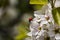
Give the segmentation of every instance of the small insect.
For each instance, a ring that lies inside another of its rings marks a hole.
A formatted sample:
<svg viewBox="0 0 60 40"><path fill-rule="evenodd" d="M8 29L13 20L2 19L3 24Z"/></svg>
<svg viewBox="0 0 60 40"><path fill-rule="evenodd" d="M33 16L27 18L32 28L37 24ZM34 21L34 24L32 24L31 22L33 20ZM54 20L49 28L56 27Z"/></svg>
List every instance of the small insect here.
<svg viewBox="0 0 60 40"><path fill-rule="evenodd" d="M31 16L29 19L29 21L30 23L33 19Z"/></svg>

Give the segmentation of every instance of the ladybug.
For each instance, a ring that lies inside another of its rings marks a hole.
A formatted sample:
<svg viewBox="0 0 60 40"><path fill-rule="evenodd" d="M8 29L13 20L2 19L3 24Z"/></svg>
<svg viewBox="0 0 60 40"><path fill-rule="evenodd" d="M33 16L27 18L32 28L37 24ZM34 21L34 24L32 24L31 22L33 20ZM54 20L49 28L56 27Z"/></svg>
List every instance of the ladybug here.
<svg viewBox="0 0 60 40"><path fill-rule="evenodd" d="M29 19L29 21L30 23L33 19L31 16Z"/></svg>

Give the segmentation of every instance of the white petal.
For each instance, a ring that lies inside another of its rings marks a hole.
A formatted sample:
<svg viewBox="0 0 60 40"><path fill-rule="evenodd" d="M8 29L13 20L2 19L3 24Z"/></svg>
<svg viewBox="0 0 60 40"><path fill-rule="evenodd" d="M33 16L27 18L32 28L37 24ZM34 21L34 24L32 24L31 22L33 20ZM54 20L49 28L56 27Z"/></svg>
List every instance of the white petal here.
<svg viewBox="0 0 60 40"><path fill-rule="evenodd" d="M41 11L43 11L44 10L38 10L33 12L35 13L33 14L41 15L45 13Z"/></svg>
<svg viewBox="0 0 60 40"><path fill-rule="evenodd" d="M55 32L54 31L50 31L50 29L48 33L50 37L54 37L55 36Z"/></svg>
<svg viewBox="0 0 60 40"><path fill-rule="evenodd" d="M37 39L41 36L37 36L36 39Z"/></svg>
<svg viewBox="0 0 60 40"><path fill-rule="evenodd" d="M31 28L38 28L39 27L39 23L35 22L37 21L32 21L30 25Z"/></svg>
<svg viewBox="0 0 60 40"><path fill-rule="evenodd" d="M40 25L41 26L45 25L43 24L48 24L48 21L42 21Z"/></svg>
<svg viewBox="0 0 60 40"><path fill-rule="evenodd" d="M36 36L38 34L38 30L35 34Z"/></svg>
<svg viewBox="0 0 60 40"><path fill-rule="evenodd" d="M47 4L49 9L51 9L51 4L49 4L51 3Z"/></svg>
<svg viewBox="0 0 60 40"><path fill-rule="evenodd" d="M37 22L41 22L41 20L36 20Z"/></svg>
<svg viewBox="0 0 60 40"><path fill-rule="evenodd" d="M32 35L36 35L35 36L37 35L39 31L38 30L34 30L33 32L32 30Z"/></svg>
<svg viewBox="0 0 60 40"><path fill-rule="evenodd" d="M33 15L36 17L39 15L35 14Z"/></svg>
<svg viewBox="0 0 60 40"><path fill-rule="evenodd" d="M60 34L56 34L55 37L57 40L59 39L60 40Z"/></svg>
<svg viewBox="0 0 60 40"><path fill-rule="evenodd" d="M30 29L32 32L34 30L31 26Z"/></svg>
<svg viewBox="0 0 60 40"><path fill-rule="evenodd" d="M43 35L44 31L45 30L41 30L38 34L39 36Z"/></svg>
<svg viewBox="0 0 60 40"><path fill-rule="evenodd" d="M30 32L26 35L31 36L32 36L32 33Z"/></svg>
<svg viewBox="0 0 60 40"><path fill-rule="evenodd" d="M40 18L34 18L33 21L40 22L41 21Z"/></svg>
<svg viewBox="0 0 60 40"><path fill-rule="evenodd" d="M55 7L60 7L60 0L56 0L55 5Z"/></svg>

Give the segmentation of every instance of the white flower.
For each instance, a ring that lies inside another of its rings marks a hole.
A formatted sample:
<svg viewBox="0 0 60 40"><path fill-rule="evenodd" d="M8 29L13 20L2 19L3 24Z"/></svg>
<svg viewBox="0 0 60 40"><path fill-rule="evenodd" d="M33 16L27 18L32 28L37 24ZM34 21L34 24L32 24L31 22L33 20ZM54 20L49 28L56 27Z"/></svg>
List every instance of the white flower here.
<svg viewBox="0 0 60 40"><path fill-rule="evenodd" d="M49 22L52 22L52 21L48 21L48 20L52 20L50 18L48 18L49 16L46 15L37 15L37 14L35 14L35 18L31 21L31 23L30 23L30 30L31 32L29 32L28 35L32 37L33 35L36 36L36 39L38 39L39 37L43 36L47 30L44 30L44 29L49 29L51 25ZM38 29L41 28L41 30ZM48 19L47 19L48 18ZM46 25L46 26L45 26Z"/></svg>
<svg viewBox="0 0 60 40"><path fill-rule="evenodd" d="M60 7L60 0L56 0L54 7L55 6L56 7Z"/></svg>
<svg viewBox="0 0 60 40"><path fill-rule="evenodd" d="M38 26L39 26L38 22L34 21L31 21L30 26L30 28L31 32L27 34L30 36L35 35L36 35L36 34L38 31Z"/></svg>
<svg viewBox="0 0 60 40"><path fill-rule="evenodd" d="M35 21L31 21L30 26L30 28L37 29L39 25L39 23Z"/></svg>
<svg viewBox="0 0 60 40"><path fill-rule="evenodd" d="M34 20L38 22L42 21L40 20L45 20L45 15L42 15L34 14L35 18L34 17L33 22Z"/></svg>
<svg viewBox="0 0 60 40"><path fill-rule="evenodd" d="M40 30L42 31L38 32L36 39L37 39L42 36L44 36L44 35L46 32L46 30Z"/></svg>

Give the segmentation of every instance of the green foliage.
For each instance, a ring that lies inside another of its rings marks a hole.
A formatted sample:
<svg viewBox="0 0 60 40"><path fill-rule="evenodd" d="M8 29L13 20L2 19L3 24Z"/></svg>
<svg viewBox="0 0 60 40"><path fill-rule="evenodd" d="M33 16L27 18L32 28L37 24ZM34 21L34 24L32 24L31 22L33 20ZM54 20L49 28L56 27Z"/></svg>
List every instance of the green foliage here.
<svg viewBox="0 0 60 40"><path fill-rule="evenodd" d="M55 21L59 26L60 24L60 7L58 8L53 9L53 14L52 12L53 16L53 17Z"/></svg>
<svg viewBox="0 0 60 40"><path fill-rule="evenodd" d="M33 6L34 10L40 10L41 9L43 5L35 4Z"/></svg>
<svg viewBox="0 0 60 40"><path fill-rule="evenodd" d="M4 7L9 5L9 0L0 0L0 7Z"/></svg>
<svg viewBox="0 0 60 40"><path fill-rule="evenodd" d="M25 29L28 27L28 24L24 22L18 25L18 35L17 35L15 40L22 40L26 38L27 36L28 30Z"/></svg>
<svg viewBox="0 0 60 40"><path fill-rule="evenodd" d="M33 5L34 10L39 10L43 7L42 6L47 4L49 2L46 0L30 0L30 4Z"/></svg>
<svg viewBox="0 0 60 40"><path fill-rule="evenodd" d="M30 0L30 4L43 4L41 5L46 4L49 2L46 0Z"/></svg>

